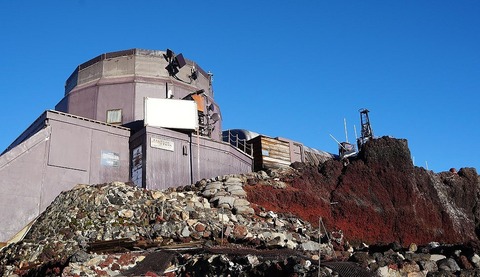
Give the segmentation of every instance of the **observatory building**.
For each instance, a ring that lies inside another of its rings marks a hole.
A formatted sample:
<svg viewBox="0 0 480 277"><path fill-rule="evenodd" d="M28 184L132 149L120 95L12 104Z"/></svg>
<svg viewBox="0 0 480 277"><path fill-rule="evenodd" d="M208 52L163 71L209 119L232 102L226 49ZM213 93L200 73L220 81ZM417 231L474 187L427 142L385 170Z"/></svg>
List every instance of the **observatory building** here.
<svg viewBox="0 0 480 277"><path fill-rule="evenodd" d="M229 174L239 174L261 169L287 166L296 161L317 164L332 158L331 154L307 147L298 142L283 138L272 138L249 131L240 129L222 131L221 109L215 100L211 73L206 72L197 64L170 50L163 51L133 49L103 54L77 66L66 82L64 95L53 110L45 110L0 156L0 242L8 240L42 213L61 191L68 190L79 184L96 184L117 181L130 182L139 187L158 190L190 184L202 179Z"/></svg>
<svg viewBox="0 0 480 277"><path fill-rule="evenodd" d="M67 80L63 97L53 110L46 111L25 130L0 156L0 217L0 241L6 241L41 213L61 191L70 189L77 184L92 184L116 181L131 182L138 186L150 189L164 189L168 187L190 184L199 179L228 174L251 172L253 164L252 152L237 148L230 143L222 141L222 120L220 108L215 101L212 85L212 74L207 73L197 64L170 50L162 51L133 49L103 54L78 66Z"/></svg>

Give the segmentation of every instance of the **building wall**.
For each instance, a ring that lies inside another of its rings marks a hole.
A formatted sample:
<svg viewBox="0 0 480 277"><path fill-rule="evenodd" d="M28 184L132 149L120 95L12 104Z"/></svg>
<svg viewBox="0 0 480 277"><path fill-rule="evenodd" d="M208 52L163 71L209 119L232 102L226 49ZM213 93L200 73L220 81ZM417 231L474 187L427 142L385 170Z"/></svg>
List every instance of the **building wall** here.
<svg viewBox="0 0 480 277"><path fill-rule="evenodd" d="M253 144L254 160L254 171L276 168L285 167L289 166L292 162L290 154L290 143L276 139L260 135L248 141Z"/></svg>
<svg viewBox="0 0 480 277"><path fill-rule="evenodd" d="M146 187L149 189L163 189L191 184L190 163L189 136L190 135L165 129L151 127L147 127L146 130L146 180Z"/></svg>
<svg viewBox="0 0 480 277"><path fill-rule="evenodd" d="M70 189L78 183L91 184L116 181L128 181L134 179L139 185L151 189L162 189L193 183L199 179L234 173L243 173L252 171L252 157L221 141L221 119L214 123L215 128L210 138L199 136L180 130L172 130L147 126L142 129L142 121L145 117L144 110L144 98L167 98L167 90L173 91L173 99L182 99L194 93L204 97L204 104L199 111L191 110L200 114L202 109L206 115L221 114L219 106L215 103L211 86L211 76L192 61L186 60L186 64L178 73L175 78L169 75L165 68L167 64L162 51L133 49L103 54L78 66L66 81L64 98L56 105L57 111L47 111L28 128L0 157L0 241L7 239L45 209L62 190ZM139 131L130 137L130 129L107 124L107 110L122 109L122 124L132 123L132 130ZM199 72L195 81L189 78L194 68ZM134 173L135 161L140 166ZM209 116L207 122L213 124L213 118ZM214 109L206 109L210 103Z"/></svg>
<svg viewBox="0 0 480 277"><path fill-rule="evenodd" d="M60 101L60 103L56 105L55 109L58 111L67 113L96 120L97 109L96 106L98 94L98 86L94 85L76 90Z"/></svg>
<svg viewBox="0 0 480 277"><path fill-rule="evenodd" d="M121 128L52 111L47 111L35 122L43 124L43 128L38 129L38 124L32 124L31 128L39 131L29 136L0 157L0 241L6 241L44 210L61 191L70 189L79 183L90 184L118 181L129 181L129 129Z"/></svg>
<svg viewBox="0 0 480 277"><path fill-rule="evenodd" d="M246 173L252 171L252 157L239 150L226 142L215 141L201 136L199 137L194 134L185 133L156 127L147 126L132 136L130 141L131 157L132 157L130 174L133 180L140 175L142 176L141 181L137 182L137 185L150 189L155 189L159 190L171 187L183 186L194 183L203 178L212 178L220 175ZM141 161L133 161L133 152L139 146L141 150ZM141 169L134 166L140 162L141 164Z"/></svg>
<svg viewBox="0 0 480 277"><path fill-rule="evenodd" d="M103 122L107 121L107 110L122 109L122 123L131 122L136 120L134 114L134 106L131 104L134 103L135 95L135 83L121 83L119 84L105 84L99 87L98 91L98 96L96 114L95 119Z"/></svg>
<svg viewBox="0 0 480 277"><path fill-rule="evenodd" d="M134 49L103 54L79 65L68 79L65 88L65 97L56 105L55 110L101 121L106 121L107 110L122 109L122 124L126 124L144 119L144 97L157 98L167 98L167 90L173 91L174 99L182 99L188 95L197 91L202 90L210 103L214 103L216 112L220 115L220 109L214 102L210 76L192 61L186 60L186 65L180 69L175 78L171 76L165 68L168 64L162 55L166 52L161 51ZM215 128L211 136L214 140L221 140L221 120L215 123ZM198 72L196 80L189 79L194 67Z"/></svg>
<svg viewBox="0 0 480 277"><path fill-rule="evenodd" d="M134 118L137 119L145 119L144 108L144 99L148 97L154 98L158 98L165 99L167 92L166 83L163 82L159 83L135 83Z"/></svg>
<svg viewBox="0 0 480 277"><path fill-rule="evenodd" d="M0 241L6 241L33 219L40 213L40 205L42 201L42 180L45 175L46 169L46 163L45 158L48 147L51 130L49 127L39 132L0 157Z"/></svg>
<svg viewBox="0 0 480 277"><path fill-rule="evenodd" d="M277 140L286 142L289 144L290 156L290 161L291 163L296 162L303 162L305 161L304 156L303 144L294 141L286 138L280 137L276 137Z"/></svg>
<svg viewBox="0 0 480 277"><path fill-rule="evenodd" d="M197 180L230 174L234 174L252 172L253 158L240 150L225 142L221 142L202 137L197 141L198 136L193 136L192 141L192 155L193 167L192 165L194 179Z"/></svg>
<svg viewBox="0 0 480 277"><path fill-rule="evenodd" d="M135 71L138 76L143 76L152 78L156 78L161 76L168 77L168 74L165 69L167 63L164 58L162 53L158 55L152 54L154 55L142 55L140 52L140 55L135 56Z"/></svg>

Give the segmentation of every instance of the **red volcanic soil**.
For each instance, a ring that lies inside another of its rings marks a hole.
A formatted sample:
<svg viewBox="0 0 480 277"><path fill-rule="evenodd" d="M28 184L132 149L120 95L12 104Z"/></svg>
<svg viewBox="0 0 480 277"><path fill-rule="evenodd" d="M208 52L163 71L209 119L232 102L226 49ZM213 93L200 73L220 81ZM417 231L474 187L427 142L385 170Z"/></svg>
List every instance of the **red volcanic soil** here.
<svg viewBox="0 0 480 277"><path fill-rule="evenodd" d="M457 172L443 172L438 174L413 166L406 140L384 137L367 142L358 156L347 165L339 161L331 160L317 167L296 163L291 166L297 170L283 171L276 180L287 185L282 189L271 179L258 181L255 185L245 187L250 202L272 211L292 213L316 226L321 218L329 231L341 230L350 243L365 242L369 244L398 242L404 245L412 243L423 244L433 241L445 243L464 243L478 240L476 233L480 219L480 207L479 203L480 187L479 176L474 168L463 168Z"/></svg>

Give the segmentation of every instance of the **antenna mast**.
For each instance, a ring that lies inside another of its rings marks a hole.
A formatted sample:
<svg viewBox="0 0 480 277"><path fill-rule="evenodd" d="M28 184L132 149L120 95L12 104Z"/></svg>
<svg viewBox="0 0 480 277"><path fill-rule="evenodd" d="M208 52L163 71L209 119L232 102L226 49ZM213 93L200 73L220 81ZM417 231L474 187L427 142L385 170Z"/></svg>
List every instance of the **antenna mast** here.
<svg viewBox="0 0 480 277"><path fill-rule="evenodd" d="M347 144L349 142L348 139L347 126L346 122L346 118L344 118L344 127L346 139Z"/></svg>

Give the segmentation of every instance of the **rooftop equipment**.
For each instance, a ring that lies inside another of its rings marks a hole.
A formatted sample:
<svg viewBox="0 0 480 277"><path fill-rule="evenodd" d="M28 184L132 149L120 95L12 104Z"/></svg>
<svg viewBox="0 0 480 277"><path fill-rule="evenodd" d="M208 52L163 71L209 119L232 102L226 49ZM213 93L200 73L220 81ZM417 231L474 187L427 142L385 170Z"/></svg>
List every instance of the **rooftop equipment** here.
<svg viewBox="0 0 480 277"><path fill-rule="evenodd" d="M168 49L167 48L166 54L163 55L168 64L165 68L169 73L170 76L174 76L180 71L178 70L184 66L185 66L186 62L182 54L175 55L175 54L172 50Z"/></svg>

